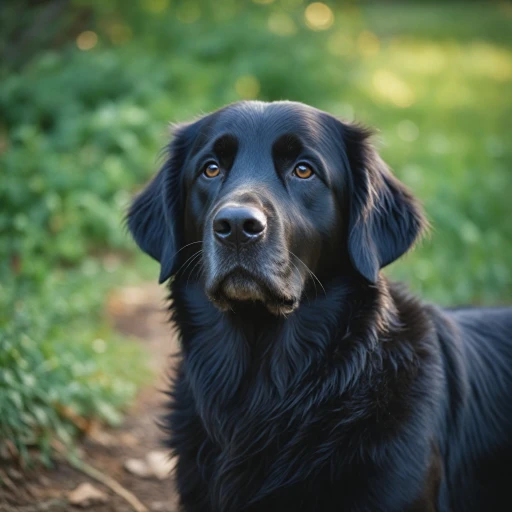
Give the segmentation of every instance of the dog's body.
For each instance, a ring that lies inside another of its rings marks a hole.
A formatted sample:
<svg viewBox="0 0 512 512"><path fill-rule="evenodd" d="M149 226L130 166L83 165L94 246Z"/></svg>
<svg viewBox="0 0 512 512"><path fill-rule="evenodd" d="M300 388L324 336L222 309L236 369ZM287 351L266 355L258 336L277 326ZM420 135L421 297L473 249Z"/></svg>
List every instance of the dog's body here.
<svg viewBox="0 0 512 512"><path fill-rule="evenodd" d="M502 510L510 493L512 456L512 311L505 309L473 309L443 310L423 304L378 274L380 268L400 257L413 243L424 225L420 209L408 191L395 180L366 141L367 133L357 127L345 125L324 113L299 104L284 102L269 104L253 102L234 105L177 130L168 161L152 184L137 198L129 214L129 226L140 247L162 263L161 282L174 274L171 284L173 316L181 336L182 356L172 392L172 410L169 416L170 444L178 457L177 483L184 512L287 511L459 511Z"/></svg>

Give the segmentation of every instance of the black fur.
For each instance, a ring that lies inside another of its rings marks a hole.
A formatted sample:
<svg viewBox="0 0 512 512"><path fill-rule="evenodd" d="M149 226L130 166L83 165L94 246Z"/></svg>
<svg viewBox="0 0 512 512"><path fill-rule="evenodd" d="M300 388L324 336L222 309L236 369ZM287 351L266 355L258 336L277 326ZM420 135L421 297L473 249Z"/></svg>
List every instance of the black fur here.
<svg viewBox="0 0 512 512"><path fill-rule="evenodd" d="M512 312L507 309L441 309L421 303L396 284L388 282L378 271L407 252L426 225L419 206L407 189L393 177L368 142L369 133L358 126L347 125L322 112L298 103L237 103L178 129L169 149L169 159L153 182L136 199L129 213L129 227L140 247L162 263L160 281L171 279L172 313L180 334L182 353L172 391L171 413L168 418L169 445L178 457L177 482L182 509L187 512L286 511L418 511L465 512L509 509L512 459ZM259 242L228 247L213 234L212 219L226 205L249 205L264 213L269 223ZM310 179L299 179L294 170L299 162L306 162L315 172ZM202 171L213 160L221 170L219 177L207 178Z"/></svg>

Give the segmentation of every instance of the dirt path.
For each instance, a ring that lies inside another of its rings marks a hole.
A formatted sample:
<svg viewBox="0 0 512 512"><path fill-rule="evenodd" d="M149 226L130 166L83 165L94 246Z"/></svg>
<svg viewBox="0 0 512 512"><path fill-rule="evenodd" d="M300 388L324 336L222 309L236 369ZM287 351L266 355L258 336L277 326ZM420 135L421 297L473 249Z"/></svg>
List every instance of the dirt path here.
<svg viewBox="0 0 512 512"><path fill-rule="evenodd" d="M142 389L120 428L103 430L85 440L82 446L84 461L111 477L136 496L152 512L173 512L177 510L173 479L142 478L127 471L124 466L127 459L143 460L150 451L162 451L162 433L156 425L156 421L164 412L165 396L160 390L168 388L169 369L172 364L168 357L176 351L175 337L167 320L164 298L164 290L153 285L117 290L108 301L108 311L117 329L126 334L137 337L147 348L156 378L154 385ZM98 512L129 512L134 510L126 501L98 482L63 462L59 462L54 469L41 471L26 478L12 471L8 476L14 485L7 492L0 490L0 512L53 512L87 510ZM68 500L68 492L86 481L108 496L104 504L94 504L86 508L79 508L71 505Z"/></svg>

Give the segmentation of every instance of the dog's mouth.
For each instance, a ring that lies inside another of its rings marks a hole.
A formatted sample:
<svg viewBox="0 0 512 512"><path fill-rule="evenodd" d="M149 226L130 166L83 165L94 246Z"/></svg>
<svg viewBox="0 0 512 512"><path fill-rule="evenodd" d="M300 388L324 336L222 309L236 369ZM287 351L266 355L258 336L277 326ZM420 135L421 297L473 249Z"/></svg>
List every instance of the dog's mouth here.
<svg viewBox="0 0 512 512"><path fill-rule="evenodd" d="M224 311L229 310L236 311L237 304L244 302L261 302L273 315L287 315L294 311L298 305L299 300L279 289L279 285L266 277L257 275L244 268L239 267L229 272L207 287L207 294L212 302L220 309Z"/></svg>

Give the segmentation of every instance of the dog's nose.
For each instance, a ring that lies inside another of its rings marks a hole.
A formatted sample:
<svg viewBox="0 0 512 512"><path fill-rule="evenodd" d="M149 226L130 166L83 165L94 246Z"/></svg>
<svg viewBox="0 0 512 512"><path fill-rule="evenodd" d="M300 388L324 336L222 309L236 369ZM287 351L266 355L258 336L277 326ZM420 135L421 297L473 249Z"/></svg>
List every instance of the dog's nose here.
<svg viewBox="0 0 512 512"><path fill-rule="evenodd" d="M216 238L220 241L226 244L236 245L249 242L256 241L262 237L266 228L267 222L266 216L262 211L255 207L237 206L225 206L218 211L213 221L213 228Z"/></svg>

